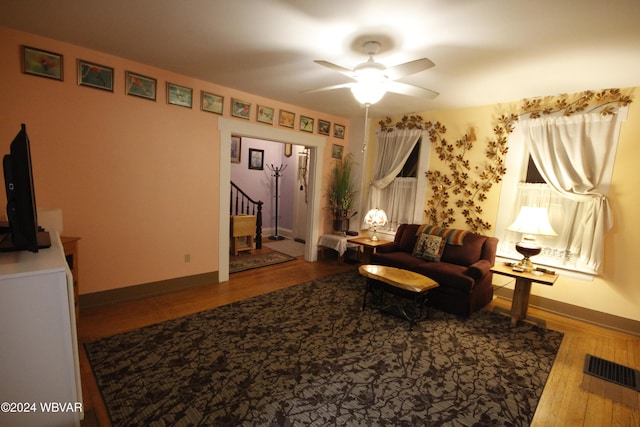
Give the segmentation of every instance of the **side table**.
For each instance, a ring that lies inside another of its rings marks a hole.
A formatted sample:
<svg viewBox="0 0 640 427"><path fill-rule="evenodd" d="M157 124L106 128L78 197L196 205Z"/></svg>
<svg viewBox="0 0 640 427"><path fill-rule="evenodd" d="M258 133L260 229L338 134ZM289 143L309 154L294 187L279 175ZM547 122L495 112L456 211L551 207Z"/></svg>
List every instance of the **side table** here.
<svg viewBox="0 0 640 427"><path fill-rule="evenodd" d="M491 268L491 272L510 277L515 278L515 288L512 301L511 313L511 325L514 326L520 321L527 320L527 314L532 282L552 286L558 278L558 274L549 274L545 273L540 275L534 274L530 272L522 272L514 271L512 267L500 262Z"/></svg>
<svg viewBox="0 0 640 427"><path fill-rule="evenodd" d="M324 248L329 248L335 250L338 254L338 261L343 263L344 259L344 255L348 248L354 246L348 242L348 236L340 234L325 234L320 237L318 242L318 246L322 249L322 253L324 257Z"/></svg>
<svg viewBox="0 0 640 427"><path fill-rule="evenodd" d="M363 264L369 264L371 255L375 251L375 247L392 242L388 240L378 240L376 241L372 240L368 237L355 237L347 240L347 242L359 245L363 247Z"/></svg>

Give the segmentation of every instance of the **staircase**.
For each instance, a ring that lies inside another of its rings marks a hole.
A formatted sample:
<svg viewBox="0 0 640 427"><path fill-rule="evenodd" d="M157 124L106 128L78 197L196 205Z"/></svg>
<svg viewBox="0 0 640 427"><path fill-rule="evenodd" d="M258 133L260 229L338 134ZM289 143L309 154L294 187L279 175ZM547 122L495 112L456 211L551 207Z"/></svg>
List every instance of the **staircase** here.
<svg viewBox="0 0 640 427"><path fill-rule="evenodd" d="M231 180L230 209L230 216L235 215L256 215L256 228L255 241L256 249L260 249L262 246L262 212L263 202L254 200L250 197Z"/></svg>

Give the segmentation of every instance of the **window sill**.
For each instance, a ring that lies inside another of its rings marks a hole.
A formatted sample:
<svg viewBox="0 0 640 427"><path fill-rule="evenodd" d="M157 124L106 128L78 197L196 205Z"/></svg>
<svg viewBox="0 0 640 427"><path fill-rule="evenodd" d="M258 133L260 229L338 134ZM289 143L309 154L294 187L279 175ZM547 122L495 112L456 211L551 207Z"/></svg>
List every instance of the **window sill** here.
<svg viewBox="0 0 640 427"><path fill-rule="evenodd" d="M590 270L574 268L556 264L543 259L539 261L535 258L532 258L534 265L552 269L559 275L585 281L593 281L593 278L598 275L597 272ZM521 256L517 257L511 254L498 252L496 256L496 263L501 262L517 262L521 260Z"/></svg>

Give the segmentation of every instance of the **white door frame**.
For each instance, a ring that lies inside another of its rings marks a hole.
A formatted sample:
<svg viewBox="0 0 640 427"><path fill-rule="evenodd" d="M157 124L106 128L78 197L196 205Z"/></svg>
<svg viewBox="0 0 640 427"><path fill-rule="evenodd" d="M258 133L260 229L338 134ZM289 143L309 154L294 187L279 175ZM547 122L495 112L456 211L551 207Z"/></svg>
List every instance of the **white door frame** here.
<svg viewBox="0 0 640 427"><path fill-rule="evenodd" d="M230 186L231 175L230 171L231 139L232 135L249 137L306 146L310 148L309 167L309 199L307 223L305 252L304 259L311 262L317 261L317 245L311 243L318 241L320 224L321 185L322 181L323 159L327 138L284 129L275 128L249 122L221 117L218 121L219 138L220 142L219 171L219 260L218 282L225 282L229 280L229 241L230 229L229 212L231 184Z"/></svg>

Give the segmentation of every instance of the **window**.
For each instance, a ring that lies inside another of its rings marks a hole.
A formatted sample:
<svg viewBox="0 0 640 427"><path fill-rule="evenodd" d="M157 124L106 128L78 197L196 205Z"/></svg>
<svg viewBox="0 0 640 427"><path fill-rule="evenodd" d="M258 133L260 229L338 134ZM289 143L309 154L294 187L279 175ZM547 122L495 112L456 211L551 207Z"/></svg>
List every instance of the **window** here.
<svg viewBox="0 0 640 427"><path fill-rule="evenodd" d="M420 138L410 154L409 157L402 168L397 177L417 177L418 164L419 160L419 156L421 143L421 139Z"/></svg>
<svg viewBox="0 0 640 427"><path fill-rule="evenodd" d="M416 222L421 220L426 196L424 192L417 192L416 188L426 188L426 175L418 171L428 170L429 151L428 146L423 146L422 141L429 141L423 136L424 131L419 129L404 129L391 132L379 132L377 138L374 178L369 189L369 197L367 209L376 208L384 210L389 220L386 229L393 232L399 224Z"/></svg>
<svg viewBox="0 0 640 427"><path fill-rule="evenodd" d="M520 258L514 247L521 236L506 230L515 218L521 206L535 206L548 208L551 225L557 233L557 237L538 237L544 251L533 259L536 263L595 275L601 268L604 255L604 238L612 223L607 194L612 173L620 124L626 117L626 109L622 109L612 117L596 113L566 117L552 117L534 122L525 123L529 130L526 136L520 123L509 137L509 151L505 164L508 169L503 181L495 235L500 239L498 255L511 258ZM537 169L534 156L543 170ZM583 157L576 162L576 153ZM545 176L553 180L546 183Z"/></svg>

